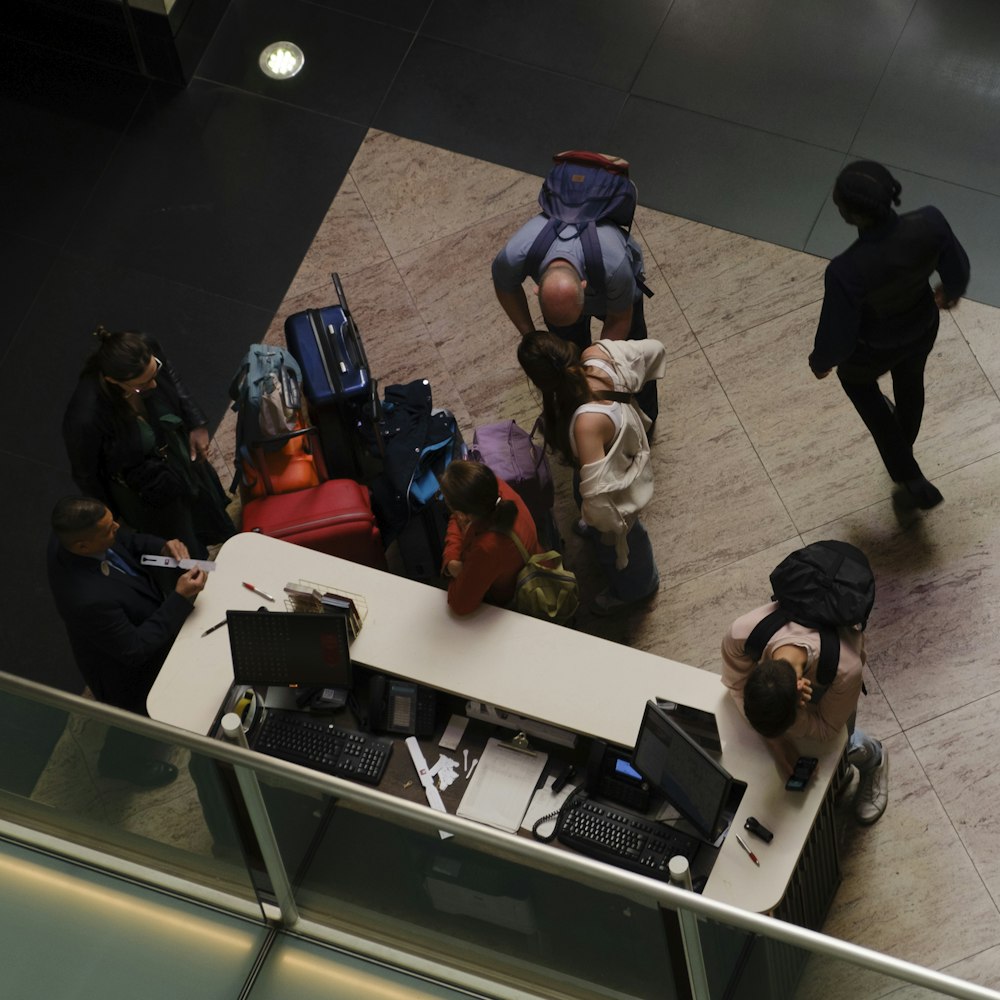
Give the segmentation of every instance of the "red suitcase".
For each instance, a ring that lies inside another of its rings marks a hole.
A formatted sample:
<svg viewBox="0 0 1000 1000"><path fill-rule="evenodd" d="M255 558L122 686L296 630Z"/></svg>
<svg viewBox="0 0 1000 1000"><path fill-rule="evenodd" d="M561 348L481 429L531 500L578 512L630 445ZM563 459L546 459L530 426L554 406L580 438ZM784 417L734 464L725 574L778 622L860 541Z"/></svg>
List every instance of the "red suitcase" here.
<svg viewBox="0 0 1000 1000"><path fill-rule="evenodd" d="M387 568L384 548L371 506L368 488L353 480L334 478L311 488L251 500L243 507L243 531L255 531L318 551L383 570Z"/></svg>

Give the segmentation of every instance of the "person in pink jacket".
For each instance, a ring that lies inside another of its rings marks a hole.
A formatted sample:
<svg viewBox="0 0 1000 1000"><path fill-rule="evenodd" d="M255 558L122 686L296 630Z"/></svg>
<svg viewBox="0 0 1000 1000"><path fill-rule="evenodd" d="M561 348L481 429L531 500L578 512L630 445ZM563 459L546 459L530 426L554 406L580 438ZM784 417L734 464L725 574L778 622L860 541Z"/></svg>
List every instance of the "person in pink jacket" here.
<svg viewBox="0 0 1000 1000"><path fill-rule="evenodd" d="M778 607L773 602L737 618L722 641L723 680L744 717L766 741L784 778L791 776L798 753L794 741L798 739L834 740L846 724L849 734L848 761L858 768L860 779L853 804L857 821L868 826L883 815L888 801L888 751L876 740L854 726L857 706L862 689L862 669L866 660L863 633L854 628L839 628L840 655L836 673L830 685L820 685L816 675L820 646L819 632L792 622L778 629L766 644L759 662L746 650L746 642L755 626Z"/></svg>

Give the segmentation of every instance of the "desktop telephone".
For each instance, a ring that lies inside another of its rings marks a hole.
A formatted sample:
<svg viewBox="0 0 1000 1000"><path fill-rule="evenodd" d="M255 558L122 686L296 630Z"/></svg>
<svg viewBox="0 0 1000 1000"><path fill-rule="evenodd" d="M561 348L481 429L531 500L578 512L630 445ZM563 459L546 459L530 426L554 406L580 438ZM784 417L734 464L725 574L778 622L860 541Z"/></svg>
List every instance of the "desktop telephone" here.
<svg viewBox="0 0 1000 1000"><path fill-rule="evenodd" d="M370 681L368 718L370 728L375 731L396 733L426 737L434 734L437 702L435 691L412 683L376 674Z"/></svg>
<svg viewBox="0 0 1000 1000"><path fill-rule="evenodd" d="M623 805L638 812L644 812L649 808L651 791L649 784L631 764L629 752L612 746L601 740L593 740L587 767L587 789L590 793Z"/></svg>

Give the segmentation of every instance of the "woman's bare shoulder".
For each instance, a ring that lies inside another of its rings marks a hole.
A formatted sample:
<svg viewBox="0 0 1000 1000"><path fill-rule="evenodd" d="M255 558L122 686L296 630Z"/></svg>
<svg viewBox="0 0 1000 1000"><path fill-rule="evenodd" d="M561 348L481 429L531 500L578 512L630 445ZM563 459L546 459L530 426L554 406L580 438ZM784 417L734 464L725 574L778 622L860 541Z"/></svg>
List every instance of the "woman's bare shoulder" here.
<svg viewBox="0 0 1000 1000"><path fill-rule="evenodd" d="M598 341L585 348L581 354L581 360L588 360L593 359L608 360L611 356L609 351L603 346L602 342Z"/></svg>
<svg viewBox="0 0 1000 1000"><path fill-rule="evenodd" d="M578 415L573 429L577 453L581 464L588 464L604 457L606 445L615 437L615 425L609 414L589 411Z"/></svg>

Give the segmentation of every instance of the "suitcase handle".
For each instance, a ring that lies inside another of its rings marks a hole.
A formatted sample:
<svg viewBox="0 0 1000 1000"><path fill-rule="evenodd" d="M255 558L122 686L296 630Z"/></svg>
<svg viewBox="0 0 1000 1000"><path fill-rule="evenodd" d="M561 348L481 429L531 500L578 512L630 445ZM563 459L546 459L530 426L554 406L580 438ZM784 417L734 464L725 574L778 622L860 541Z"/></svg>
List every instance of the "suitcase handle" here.
<svg viewBox="0 0 1000 1000"><path fill-rule="evenodd" d="M344 312L348 314L349 310L346 298L340 277L337 272L332 272L331 277L338 299L338 303Z"/></svg>
<svg viewBox="0 0 1000 1000"><path fill-rule="evenodd" d="M340 277L338 272L332 272L331 277L339 304L344 314L348 331L354 336L345 338L350 354L350 343L352 339L357 346L358 356L350 359L357 367L363 367L370 373L370 368L361 337L347 302L346 297Z"/></svg>
<svg viewBox="0 0 1000 1000"><path fill-rule="evenodd" d="M356 344L359 357L351 359L357 368L363 368L368 372L370 393L368 405L370 411L369 416L376 428L376 440L379 452L384 461L385 445L378 427L382 419L382 406L378 391L378 382L372 373L363 342L348 304L341 280L338 272L331 272L331 278L339 304L345 316L345 320L349 327L349 331L353 336L344 338L350 354L350 344L352 340Z"/></svg>

